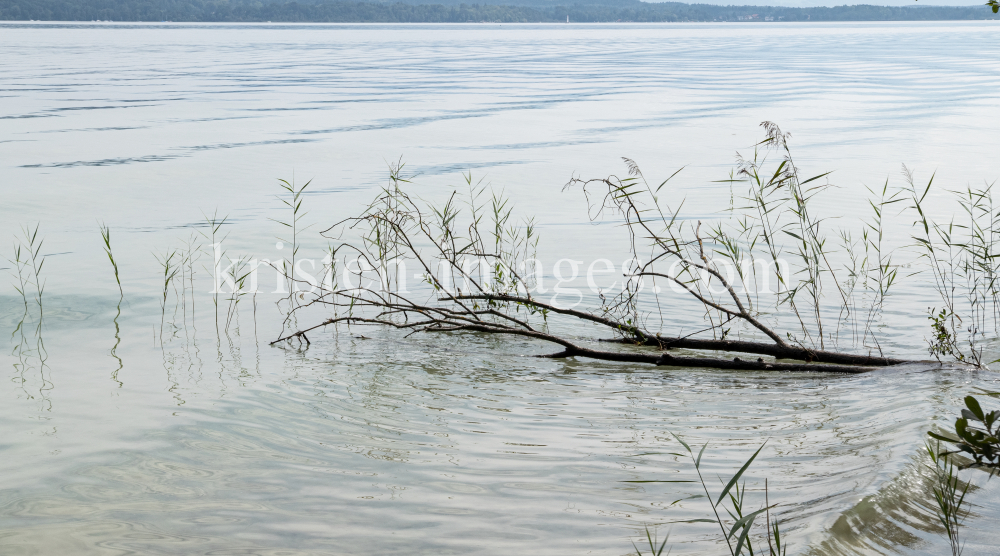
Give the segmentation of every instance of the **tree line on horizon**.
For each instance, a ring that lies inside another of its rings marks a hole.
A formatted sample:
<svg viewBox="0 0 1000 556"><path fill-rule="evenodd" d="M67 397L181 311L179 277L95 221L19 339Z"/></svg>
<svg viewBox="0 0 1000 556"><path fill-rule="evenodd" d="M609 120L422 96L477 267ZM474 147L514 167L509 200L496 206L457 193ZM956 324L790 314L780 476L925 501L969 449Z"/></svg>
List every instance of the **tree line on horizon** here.
<svg viewBox="0 0 1000 556"><path fill-rule="evenodd" d="M908 21L1000 19L996 14L981 6L959 7L929 6L898 7L863 5L831 7L797 8L770 6L722 6L702 4L629 2L574 4L565 6L486 4L421 4L397 2L365 2L334 0L307 1L213 0L0 0L0 20L7 21L229 22L404 23L454 23L477 22L520 23L551 22L603 22L820 21Z"/></svg>

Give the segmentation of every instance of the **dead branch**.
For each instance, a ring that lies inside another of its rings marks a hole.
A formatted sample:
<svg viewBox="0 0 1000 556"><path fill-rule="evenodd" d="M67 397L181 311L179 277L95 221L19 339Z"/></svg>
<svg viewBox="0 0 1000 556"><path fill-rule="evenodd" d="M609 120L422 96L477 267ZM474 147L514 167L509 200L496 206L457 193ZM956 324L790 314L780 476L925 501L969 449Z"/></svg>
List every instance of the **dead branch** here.
<svg viewBox="0 0 1000 556"><path fill-rule="evenodd" d="M707 234L678 218L677 212L660 205L657 195L669 179L653 189L630 159L630 178L572 179L566 186L580 188L588 200L593 220L607 213L624 220L628 253L636 263L625 274L621 292L608 299L601 293L601 306L585 309L560 307L532 296L534 272L526 265L534 259L537 240L531 221L515 223L507 200L494 194L488 207L477 202L487 191L467 177L470 191L466 203L472 218L464 218L458 193L453 193L443 206L425 205L401 189L404 181L394 169L391 182L360 215L344 220L323 232L338 238L351 233L358 239L339 243L335 252L356 254L349 278L357 286L342 287L326 283L295 311L333 308L335 316L275 340L272 344L297 340L309 341L306 334L325 326L380 326L405 332L515 336L560 346L563 351L538 357L554 358L575 357L663 366L766 371L804 371L854 373L910 362L902 359L823 349L823 341L812 344L813 334L822 335L819 298L814 266L804 281L790 287L777 262L780 252L773 236L783 226L762 196L753 209L768 219L757 227L758 238L728 236L720 225ZM736 280L721 269L716 253L736 260L748 256L755 274L754 256L772 261L783 290L775 294L773 310L763 313L759 301L751 301L742 271ZM660 331L673 325L670 312L683 310L642 289L642 279L665 280L702 306L708 326L691 337L663 336ZM625 349L601 350L586 346L587 341L551 333L552 318L603 328ZM803 215L806 201L789 155L766 188L788 187L797 204L786 210ZM760 355L802 362L793 363L735 358L679 356L667 352L675 349ZM793 303L798 290L812 292L815 318L811 331ZM414 294L398 286L406 281L405 263L416 264L424 281ZM779 328L789 307L805 336L802 340ZM805 218L813 251L821 242L818 230L820 220ZM734 328L748 335L736 340L726 338ZM656 306L659 318L648 309Z"/></svg>

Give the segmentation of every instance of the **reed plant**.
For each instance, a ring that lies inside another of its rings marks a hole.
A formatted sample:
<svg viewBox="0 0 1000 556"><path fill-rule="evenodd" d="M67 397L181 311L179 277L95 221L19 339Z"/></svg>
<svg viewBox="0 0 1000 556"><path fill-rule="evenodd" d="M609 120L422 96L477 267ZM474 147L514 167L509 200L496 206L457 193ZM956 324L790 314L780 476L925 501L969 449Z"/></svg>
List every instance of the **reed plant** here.
<svg viewBox="0 0 1000 556"><path fill-rule="evenodd" d="M322 286L324 291L331 292L339 290L338 263L338 253L336 248L332 244L328 244L325 251L325 255L323 259L323 277ZM254 293L254 317L256 322L256 290ZM337 307L333 305L334 318L337 318ZM256 332L256 324L255 325L255 334Z"/></svg>
<svg viewBox="0 0 1000 556"><path fill-rule="evenodd" d="M7 260L13 265L12 274L16 281L13 286L21 297L23 306L23 311L16 327L12 332L12 338L21 330L24 324L28 319L30 311L29 306L29 298L30 294L28 289L31 284L31 280L30 276L31 268L26 258L27 249L20 242L15 241L13 257Z"/></svg>
<svg viewBox="0 0 1000 556"><path fill-rule="evenodd" d="M307 213L303 208L304 192L311 185L311 180L300 186L296 186L294 178L290 181L279 178L279 186L284 194L276 197L288 213L287 217L278 219L270 218L270 220L286 228L286 233L277 237L278 240L291 246L291 252L290 256L281 260L281 267L277 269L284 279L288 288L288 294L286 298L288 306L283 323L283 329L290 324L300 300L295 294L296 284L295 271L300 244L299 239L301 233L310 226L303 226L301 222Z"/></svg>
<svg viewBox="0 0 1000 556"><path fill-rule="evenodd" d="M38 318L37 329L41 330L44 314L43 298L45 287L45 281L42 277L42 271L47 258L40 253L45 239L38 237L39 223L34 228L22 227L22 241L21 245L24 249L25 256L24 260L30 274L27 284L32 287L34 300L38 308Z"/></svg>
<svg viewBox="0 0 1000 556"><path fill-rule="evenodd" d="M864 325L862 340L863 345L873 347L882 355L882 347L872 327L881 319L886 300L893 286L897 282L899 267L892 262L895 251L888 248L886 244L885 217L886 210L903 201L902 191L898 190L890 192L888 179L880 190L869 189L871 196L868 201L873 214L871 218L863 223L862 240L864 251L864 263L862 267L864 289L871 294L866 301L868 309Z"/></svg>
<svg viewBox="0 0 1000 556"><path fill-rule="evenodd" d="M970 483L961 481L958 476L956 467L949 455L941 450L939 440L935 444L927 443L925 448L932 462L930 467L933 474L934 480L932 489L935 503L935 513L947 536L952 556L961 556L964 546L961 539L960 528L965 519L969 514L968 508L964 507L965 499L970 487Z"/></svg>
<svg viewBox="0 0 1000 556"><path fill-rule="evenodd" d="M846 255L842 265L843 274L837 278L841 281L840 288L844 293L847 301L839 309L837 317L837 328L834 335L834 341L839 344L842 330L849 330L851 345L857 345L859 341L858 300L856 294L859 287L865 288L868 268L868 259L863 254L863 247L866 243L867 237L863 232L860 239L850 230L841 229L837 232L841 251Z"/></svg>
<svg viewBox="0 0 1000 556"><path fill-rule="evenodd" d="M218 266L221 261L225 259L226 253L223 247L223 243L229 234L223 234L222 229L229 217L227 215L220 218L216 209L211 216L203 214L206 231L200 233L209 243L209 245L212 249L213 268L209 271L215 281L212 292L215 317L215 325L217 337L219 333L219 294L220 285L217 281L221 278ZM193 272L192 275L192 290L193 292Z"/></svg>
<svg viewBox="0 0 1000 556"><path fill-rule="evenodd" d="M1000 472L996 438L1000 433L996 428L1000 421L1000 411L984 412L972 397L966 399L967 408L956 427L966 432L953 439L933 432L928 433L934 440L923 445L929 460L926 466L930 473L930 480L926 485L932 508L946 538L952 556L961 556L964 548L962 529L971 512L967 496L975 487L959 477L959 470L972 467L982 468L992 473ZM770 503L768 479L764 479L762 499L751 504L745 476L766 443L756 450L737 472L728 478L719 477L720 493L711 492L701 470L708 445L704 444L700 449L691 446L677 435L673 435L684 448L684 452L667 454L689 459L695 472L695 480L630 480L624 482L645 484L666 483L695 483L703 493L689 498L705 501L707 517L674 522L678 524L709 523L718 527L718 539L731 556L766 554L770 556L785 556L789 545L782 534L779 518L772 513L779 505ZM669 553L668 536L662 541L658 540L647 524L642 542L653 556ZM975 462L960 465L952 458L957 454L975 457ZM956 444L960 449L951 451L942 449L941 442ZM644 556L643 548L631 541L637 556Z"/></svg>
<svg viewBox="0 0 1000 556"><path fill-rule="evenodd" d="M789 143L790 135L784 133L772 122L764 122L765 138L756 145L753 158L737 157L738 172L725 181L748 184L750 192L742 199L746 205L729 209L736 217L736 227L728 229L719 222L710 235L713 242L726 247L725 251L716 250L717 254L730 258L742 272L743 261L749 259L751 272L755 270L754 259L762 256L772 265L778 284L778 306L787 306L793 313L799 325L801 336L786 332L786 339L791 343L825 348L822 309L824 272L834 273L828 258L826 239L822 229L822 220L812 214L810 203L816 196L830 187L829 183L818 181L828 176L829 172L806 178L801 177L794 161ZM803 278L794 279L791 272L781 268L786 254L784 241L792 240L794 250L790 254L800 265L795 274ZM811 317L800 309L798 301L801 294L808 298ZM758 278L741 273L739 277L744 284L749 279L756 283ZM776 166L772 167L771 153L778 153L779 159ZM748 310L754 310L748 301Z"/></svg>
<svg viewBox="0 0 1000 556"><path fill-rule="evenodd" d="M24 235L28 252L28 261L30 261L32 280L34 287L35 299L38 306L39 312L38 328L41 329L44 311L43 304L43 296L45 288L45 281L42 277L42 272L46 257L40 254L44 240L38 237L39 226L37 223L33 230L26 228L24 230Z"/></svg>
<svg viewBox="0 0 1000 556"><path fill-rule="evenodd" d="M21 384L25 383L26 370L31 367L30 359L36 357L39 362L38 367L42 382L42 386L39 391L40 396L45 399L44 391L48 382L45 377L45 363L48 355L43 338L45 279L41 276L46 258L40 253L45 240L39 236L39 224L33 227L22 226L19 236L15 237L13 257L7 260L13 265L11 272L16 281L14 286L22 300L23 311L11 336L19 340L13 351L18 355ZM34 332L28 333L25 325L34 321Z"/></svg>
<svg viewBox="0 0 1000 556"><path fill-rule="evenodd" d="M44 317L44 303L45 281L42 275L46 258L41 252L45 240L39 234L40 224L33 226L22 226L19 235L14 238L13 257L7 260L13 265L10 272L17 282L13 286L22 299L23 312L12 334L12 339L20 333L20 341L14 349L20 354L35 352L43 364L47 354L42 337ZM34 320L34 348L30 346L24 325Z"/></svg>
<svg viewBox="0 0 1000 556"><path fill-rule="evenodd" d="M165 323L165 308L170 287L180 271L181 267L175 259L180 258L177 250L173 249L168 251L162 255L153 255L163 270L162 277L163 288L160 300L161 308L161 324L160 339L162 344L162 336Z"/></svg>
<svg viewBox="0 0 1000 556"><path fill-rule="evenodd" d="M405 249L393 239L392 224L388 221L377 223L363 240L375 251L377 262L380 266L379 271L386 279L385 287L398 287L399 277L396 271L396 263L400 261ZM412 183L403 175L405 164L399 160L395 162L388 163L388 176L390 184L385 191L388 195L386 207L390 214L400 214L401 205L395 195L406 184ZM439 220L449 220L454 218L454 196L442 206L441 211L434 207L435 215ZM442 240L447 241L447 237Z"/></svg>
<svg viewBox="0 0 1000 556"><path fill-rule="evenodd" d="M647 525L645 529L646 542L648 543L650 556L663 556L663 551L666 547L666 544L669 540L669 534L667 534L662 542L659 541L655 532L651 534ZM633 541L632 543L638 556L643 556L642 551ZM669 556L670 551L668 548L667 552L667 556Z"/></svg>
<svg viewBox="0 0 1000 556"><path fill-rule="evenodd" d="M124 298L123 290L120 278L118 265L114 257L111 245L111 235L110 228L103 223L100 223L99 225L103 243L103 248L113 268L115 280L120 292L120 299Z"/></svg>
<svg viewBox="0 0 1000 556"><path fill-rule="evenodd" d="M40 226L23 226L14 238L12 256L6 259L12 266L8 269L14 281L13 286L21 298L21 312L10 338L17 341L10 354L18 359L13 365L16 375L11 380L18 384L26 399L39 401L43 410L51 410L52 404L48 394L54 387L49 375L47 364L48 353L46 349L43 335L44 319L45 279L43 275L46 258L41 252L45 240L40 234ZM29 386L35 380L38 387Z"/></svg>
<svg viewBox="0 0 1000 556"><path fill-rule="evenodd" d="M831 173L827 172L804 179L800 178L798 169L794 163L789 143L790 134L783 133L774 122L763 122L766 137L760 144L779 153L781 160L768 182L767 187L780 189L789 203L786 211L792 218L790 224L780 229L783 234L793 239L803 278L785 295L791 304L799 292L805 292L809 298L820 349L825 349L822 312L823 290L823 271L834 272L829 260L826 248L826 238L822 232L822 219L815 217L810 208L810 201L817 195L830 187L829 183L818 182ZM751 177L759 183L757 168L744 165L740 172ZM803 324L803 333L810 338L809 330ZM769 241L773 241L777 239L772 235Z"/></svg>
<svg viewBox="0 0 1000 556"><path fill-rule="evenodd" d="M792 157L787 135L771 123L764 123L765 139L757 145L753 159L742 159L730 182L748 185L745 207L731 206L731 223L705 226L681 216L682 203L674 208L659 201L677 172L657 184L648 182L636 162L624 158L629 175L594 179L572 178L565 188L583 191L593 220L608 216L623 222L631 267L625 269L624 286L613 294L600 293L601 308L593 310L564 309L532 295L536 269L532 268L538 237L531 219L514 219L512 201L467 174L463 191L456 189L442 203L427 204L409 194L402 163L390 164L389 182L359 216L346 219L321 232L329 238L339 238L349 231L359 239L336 244L336 252L357 254L356 279L371 285L361 288L322 288L307 303L290 306L289 315L314 304L333 305L335 317L286 335L284 329L275 343L296 339L308 342L308 331L331 324L373 324L423 332L471 332L526 336L561 346L563 350L547 357L576 356L667 365L769 370L821 370L810 363L824 361L823 371L859 372L871 367L902 362L880 352L863 354L825 350L829 335L825 328L824 283L832 283L841 312L852 305L832 263L823 220L814 214L810 204L831 185L821 182L827 173L801 179ZM596 350L549 331L548 320L552 315L604 327L624 342L659 348L659 353ZM656 281L670 283L702 306L707 327L686 336L668 336L661 328L672 320L661 302ZM424 303L399 292L399 270L407 264L415 264L436 297ZM752 353L806 362L798 364L757 360L675 357L667 351L674 348ZM881 251L874 258L882 269L877 293L884 300L895 271L888 254ZM292 220L281 223L295 232L301 208L301 190L286 182L282 186L291 196L282 202L292 209ZM863 236L866 249L881 249L881 211L896 201L887 197L872 204L876 210L875 237ZM766 280L773 271L780 285L769 304L750 285ZM727 258L742 270L738 278L727 277L720 264ZM783 328L783 310L790 309L799 330ZM785 268L783 259L798 260L798 268ZM286 272L291 293L297 280ZM653 281L652 296L643 285L644 281ZM871 310L869 321L880 313Z"/></svg>
<svg viewBox="0 0 1000 556"><path fill-rule="evenodd" d="M957 202L960 218L953 218L943 223L935 221L929 216L925 205L934 179L933 174L926 186L918 186L912 170L904 166L903 171L912 210L916 214L914 246L932 278L933 287L941 304L928 309L934 335L928 340L929 352L939 359L944 356L956 361L983 367L992 362L984 359L985 341L996 339L1000 329L1000 221L1000 208L995 205L992 196L993 183L981 187L947 191Z"/></svg>
<svg viewBox="0 0 1000 556"><path fill-rule="evenodd" d="M226 311L226 318L225 331L228 336L230 327L237 314L238 307L241 300L248 292L248 288L246 282L252 273L249 256L243 256L233 261L232 260L227 272L229 281L232 287L232 291L227 300L229 304Z"/></svg>
<svg viewBox="0 0 1000 556"><path fill-rule="evenodd" d="M181 289L183 314L183 322L187 323L187 306L186 293L189 289L191 293L191 319L193 324L195 315L195 298L194 281L196 264L202 254L202 247L198 240L198 234L192 233L187 239L181 249L182 256L180 262L182 288Z"/></svg>
<svg viewBox="0 0 1000 556"><path fill-rule="evenodd" d="M765 479L764 497L755 507L747 497L747 488L744 476L767 442L756 450L734 475L727 480L720 478L720 482L724 485L717 495L711 492L700 468L709 443L704 444L696 453L689 444L674 433L674 437L684 448L686 453L671 453L676 456L689 458L704 496L700 496L708 505L709 517L688 521L713 523L719 527L719 539L724 542L730 556L765 554L772 556L785 556L788 547L782 538L778 519L770 514L778 505L770 503L767 483ZM657 546L646 527L646 537L651 553L657 556L661 554L666 544L667 538ZM640 480L628 482L654 483L659 481ZM633 541L637 554L643 555ZM760 526L755 529L754 524L762 525L763 533Z"/></svg>
<svg viewBox="0 0 1000 556"><path fill-rule="evenodd" d="M123 288L121 283L118 265L113 253L111 242L111 235L110 228L103 223L99 223L100 232L102 237L103 248L108 259L112 265L117 286L118 286L120 295L116 308L116 314L113 319L115 344L111 347L109 354L116 360L118 367L111 373L111 379L118 384L119 388L123 387L123 383L118 376L124 365L123 360L117 354L117 350L121 343L120 325L118 321L121 315L121 305L124 298Z"/></svg>

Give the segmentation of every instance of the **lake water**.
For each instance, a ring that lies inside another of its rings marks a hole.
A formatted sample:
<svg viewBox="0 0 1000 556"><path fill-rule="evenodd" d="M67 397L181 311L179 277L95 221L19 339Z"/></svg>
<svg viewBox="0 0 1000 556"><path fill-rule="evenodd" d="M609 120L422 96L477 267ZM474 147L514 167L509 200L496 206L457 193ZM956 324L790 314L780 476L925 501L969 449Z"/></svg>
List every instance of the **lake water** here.
<svg viewBox="0 0 1000 556"><path fill-rule="evenodd" d="M228 252L278 258L279 178L309 181L303 252L317 258L324 244L315 232L359 211L387 181L387 165L402 158L418 195L441 201L470 173L503 190L540 225L540 259L626 257L619 228L589 223L584 196L561 188L571 176L625 174L620 156L636 159L647 176L666 176L686 166L666 195L693 217L715 218L728 203L735 152L751 153L765 119L791 132L798 165L810 173L832 170L836 189L818 205L826 215L860 218L867 187L899 186L901 162L943 185L930 196L939 219L955 210L944 191L1000 178L997 159L1000 26L995 22L780 25L248 25L0 24L0 165L3 169L0 226L7 258L21 227L39 225L45 259L44 322L16 329L24 304L12 285L0 286L0 330L13 333L0 365L0 547L2 554L567 554L628 554L646 524L672 536L675 553L724 552L708 524L666 524L708 516L689 483L634 483L692 478L671 432L707 448L709 478L732 472L767 439L753 470L754 482L767 477L794 554L939 554L948 550L930 510L922 444L926 429L947 423L966 394L997 389L994 373L924 364L854 376L738 373L525 357L550 348L493 338L389 337L368 329L316 335L309 350L269 347L282 325L274 295L260 295L255 316L244 301L231 333L216 334L206 255L196 268L194 297L160 315L161 270L154 257L205 230L204 215L225 214ZM915 287L892 309L885 344L901 357L926 358L927 315ZM997 543L997 484L976 478L966 554L987 554ZM107 224L122 281L123 304L101 241L98 222ZM904 216L893 245L908 242ZM689 326L701 316L677 316Z"/></svg>

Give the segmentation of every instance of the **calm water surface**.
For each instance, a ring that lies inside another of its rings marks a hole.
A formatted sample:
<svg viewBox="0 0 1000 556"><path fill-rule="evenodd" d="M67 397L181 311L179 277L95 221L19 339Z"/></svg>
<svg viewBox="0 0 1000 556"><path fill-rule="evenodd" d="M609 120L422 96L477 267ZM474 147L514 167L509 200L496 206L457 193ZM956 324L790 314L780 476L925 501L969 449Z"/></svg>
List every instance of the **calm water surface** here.
<svg viewBox="0 0 1000 556"><path fill-rule="evenodd" d="M404 341L370 330L318 335L309 350L271 348L281 323L272 295L259 297L256 319L245 303L231 334L216 334L208 273L198 264L194 298L164 316L167 332L160 343L159 269L152 253L180 246L212 212L228 215L226 247L233 253L276 258L277 179L313 180L306 201L314 231L357 211L385 181L387 163L403 158L421 197L443 199L469 170L506 192L541 225L541 258L625 258L619 231L588 222L583 196L560 190L569 177L623 172L620 156L636 159L649 177L687 167L667 194L694 217L714 218L729 201L727 178L737 150L751 152L762 120L775 120L792 134L798 165L808 172L830 171L838 189L822 198L822 212L859 218L866 186L898 185L901 162L953 189L1000 178L995 152L1000 65L990 53L1000 38L996 22L939 24L431 26L0 24L0 164L3 170L0 234L12 240L21 226L39 222L47 260L44 323L21 328L0 357L5 379L0 394L0 554L373 554L377 553L626 554L646 524L672 531L676 553L723 553L707 524L665 525L707 516L688 483L629 483L691 479L671 432L708 445L708 475L731 473L767 438L753 481L768 477L795 554L940 554L947 548L933 522L920 450L924 431L952 416L962 396L981 388L997 391L995 374L923 365L853 377L663 370L588 361L549 361L524 357L547 349L530 343L470 338L451 341L415 336ZM910 294L891 307L885 343L902 356L924 357L925 302ZM978 480L966 554L992 554L999 511L996 484ZM0 288L0 330L14 332L24 306L7 281ZM98 232L97 221L108 223L125 293L122 305ZM938 218L955 209L932 193ZM312 233L302 249L317 254L323 243ZM678 316L678 326L698 322L697 316ZM15 351L24 336L33 350ZM906 226L892 240L906 242Z"/></svg>

